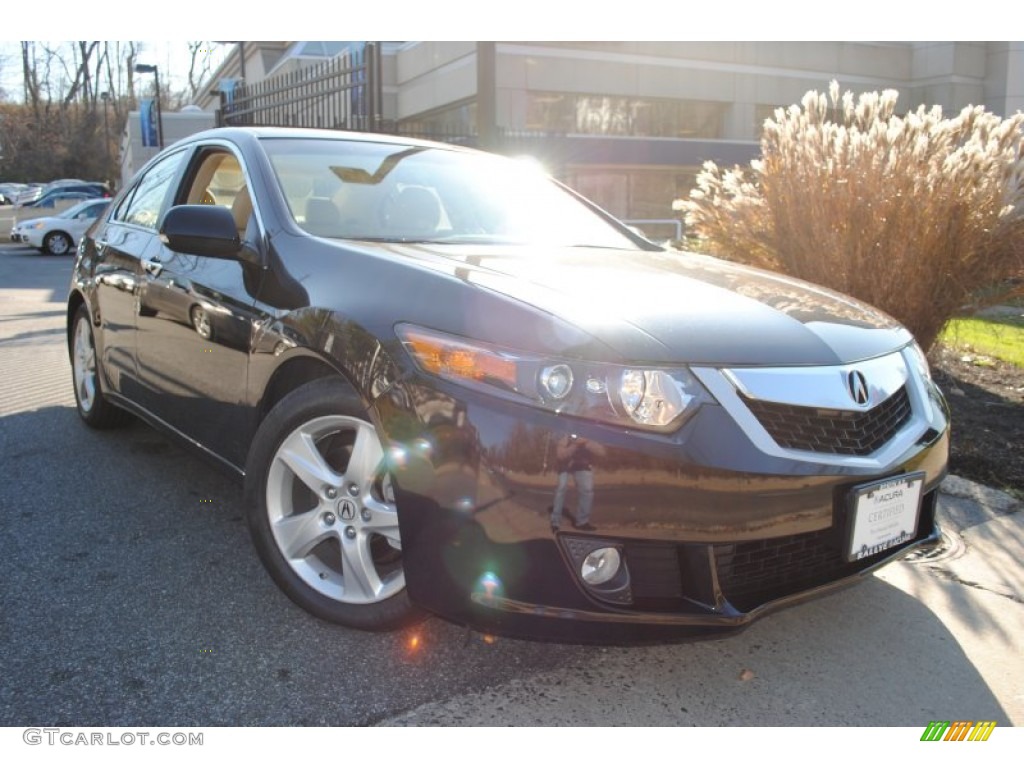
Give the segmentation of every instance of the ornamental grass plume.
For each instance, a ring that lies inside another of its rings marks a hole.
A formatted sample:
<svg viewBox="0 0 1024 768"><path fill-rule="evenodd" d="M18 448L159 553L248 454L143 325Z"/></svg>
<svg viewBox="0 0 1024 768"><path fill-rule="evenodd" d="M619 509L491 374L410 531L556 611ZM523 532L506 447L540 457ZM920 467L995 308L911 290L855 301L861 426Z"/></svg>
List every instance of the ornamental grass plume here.
<svg viewBox="0 0 1024 768"><path fill-rule="evenodd" d="M707 162L684 208L687 223L703 250L720 257L782 272L827 286L865 300L899 319L928 350L946 322L964 308L991 304L1024 287L1024 113L1003 120L975 105L966 107L955 117L944 119L940 107L920 107L902 117L895 114L897 92L841 94L834 80L827 95L810 90L800 104L777 110L765 123L761 144L762 156L747 168L721 169Z"/></svg>

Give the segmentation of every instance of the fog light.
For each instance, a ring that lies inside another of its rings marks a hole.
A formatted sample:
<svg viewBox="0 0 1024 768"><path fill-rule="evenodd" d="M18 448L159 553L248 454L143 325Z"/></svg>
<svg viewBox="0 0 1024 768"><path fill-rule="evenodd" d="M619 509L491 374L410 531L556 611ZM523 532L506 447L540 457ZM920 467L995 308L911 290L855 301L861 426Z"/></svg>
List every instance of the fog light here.
<svg viewBox="0 0 1024 768"><path fill-rule="evenodd" d="M562 399L570 392L573 382L573 376L571 368L563 363L546 367L540 372L540 382L542 390L550 397L554 399Z"/></svg>
<svg viewBox="0 0 1024 768"><path fill-rule="evenodd" d="M581 566L581 578L590 585L601 585L613 579L619 571L621 563L621 559L618 549L611 547L602 547L592 551L585 557Z"/></svg>

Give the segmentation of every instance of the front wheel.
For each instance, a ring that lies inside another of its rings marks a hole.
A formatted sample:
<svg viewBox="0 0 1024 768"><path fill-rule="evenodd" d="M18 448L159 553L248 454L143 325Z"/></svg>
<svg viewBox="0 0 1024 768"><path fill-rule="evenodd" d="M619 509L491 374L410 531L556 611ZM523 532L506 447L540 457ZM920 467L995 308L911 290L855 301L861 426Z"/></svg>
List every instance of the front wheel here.
<svg viewBox="0 0 1024 768"><path fill-rule="evenodd" d="M43 251L49 254L59 256L65 255L71 251L74 245L70 237L66 234L62 232L54 232L46 235L43 242Z"/></svg>
<svg viewBox="0 0 1024 768"><path fill-rule="evenodd" d="M212 340L213 336L213 329L211 320L209 315L204 308L199 305L193 305L190 311L190 319L193 327L199 336L206 340Z"/></svg>
<svg viewBox="0 0 1024 768"><path fill-rule="evenodd" d="M298 605L324 620L363 630L391 630L410 624L422 615L408 600L402 563L397 509L378 434L360 406L338 379L317 380L290 393L272 410L257 432L247 465L246 483L249 527L262 561L280 588Z"/></svg>

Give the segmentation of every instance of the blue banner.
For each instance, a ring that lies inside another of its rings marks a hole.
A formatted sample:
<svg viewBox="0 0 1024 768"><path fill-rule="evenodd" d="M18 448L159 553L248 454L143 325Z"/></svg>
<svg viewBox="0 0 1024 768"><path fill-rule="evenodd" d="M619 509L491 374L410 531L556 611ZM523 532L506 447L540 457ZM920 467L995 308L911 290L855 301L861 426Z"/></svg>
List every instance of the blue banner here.
<svg viewBox="0 0 1024 768"><path fill-rule="evenodd" d="M140 102L140 116L142 143L144 147L158 147L158 132L156 108L156 103L154 99L142 99Z"/></svg>
<svg viewBox="0 0 1024 768"><path fill-rule="evenodd" d="M234 100L235 89L238 82L235 78L222 78L219 82L218 88L223 98L223 103L226 105L230 105Z"/></svg>

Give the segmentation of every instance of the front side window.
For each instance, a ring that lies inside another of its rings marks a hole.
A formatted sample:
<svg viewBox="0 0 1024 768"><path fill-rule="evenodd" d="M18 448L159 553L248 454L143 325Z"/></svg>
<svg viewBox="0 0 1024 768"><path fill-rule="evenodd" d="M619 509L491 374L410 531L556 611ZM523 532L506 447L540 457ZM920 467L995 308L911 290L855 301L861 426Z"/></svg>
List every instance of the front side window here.
<svg viewBox="0 0 1024 768"><path fill-rule="evenodd" d="M231 152L217 148L201 154L195 169L185 187L183 203L194 205L215 205L223 207L231 212L240 236L243 240L252 216L253 206L244 173L238 159Z"/></svg>
<svg viewBox="0 0 1024 768"><path fill-rule="evenodd" d="M115 219L131 224L155 230L165 200L183 159L184 153L179 151L162 159L149 169L115 213Z"/></svg>
<svg viewBox="0 0 1024 768"><path fill-rule="evenodd" d="M638 248L633 240L558 185L531 164L483 154L409 145L324 139L265 139L263 143L296 224L311 234L325 237L393 242L488 243L527 243L549 245L583 245L616 248Z"/></svg>

